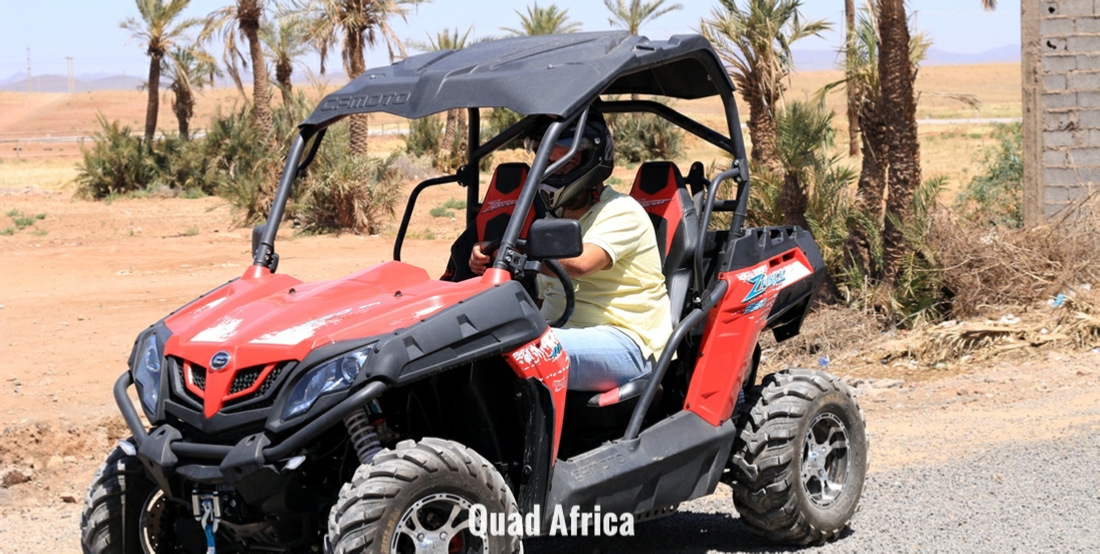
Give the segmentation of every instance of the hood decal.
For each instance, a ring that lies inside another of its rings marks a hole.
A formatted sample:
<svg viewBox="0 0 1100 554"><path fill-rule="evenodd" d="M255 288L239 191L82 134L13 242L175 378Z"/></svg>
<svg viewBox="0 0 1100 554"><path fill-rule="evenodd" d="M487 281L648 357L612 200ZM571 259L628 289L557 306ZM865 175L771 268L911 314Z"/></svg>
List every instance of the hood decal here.
<svg viewBox="0 0 1100 554"><path fill-rule="evenodd" d="M232 318L226 316L219 319L213 326L206 329L197 334L191 340L192 342L213 343L220 343L228 340L235 335L243 320L238 318Z"/></svg>

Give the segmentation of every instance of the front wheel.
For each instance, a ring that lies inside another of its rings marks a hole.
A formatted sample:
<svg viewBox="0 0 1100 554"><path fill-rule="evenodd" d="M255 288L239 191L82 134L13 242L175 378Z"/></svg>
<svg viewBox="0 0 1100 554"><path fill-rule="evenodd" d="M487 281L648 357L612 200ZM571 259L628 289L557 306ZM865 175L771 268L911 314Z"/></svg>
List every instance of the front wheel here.
<svg viewBox="0 0 1100 554"><path fill-rule="evenodd" d="M820 544L837 537L848 525L860 498L867 467L867 441L864 417L855 397L840 379L820 371L793 369L769 375L762 384L749 390L741 412L731 460L733 499L744 523L754 532L780 543L797 545Z"/></svg>
<svg viewBox="0 0 1100 554"><path fill-rule="evenodd" d="M500 474L489 462L472 450L455 442L426 437L419 442L408 440L399 443L394 450L384 450L374 457L372 464L359 467L352 481L344 485L329 517L326 552L341 554L378 553L408 554L437 553L511 553L520 551L520 538L483 533L481 538L471 532L471 507L482 505L488 514L501 514L506 518L518 511L513 495Z"/></svg>

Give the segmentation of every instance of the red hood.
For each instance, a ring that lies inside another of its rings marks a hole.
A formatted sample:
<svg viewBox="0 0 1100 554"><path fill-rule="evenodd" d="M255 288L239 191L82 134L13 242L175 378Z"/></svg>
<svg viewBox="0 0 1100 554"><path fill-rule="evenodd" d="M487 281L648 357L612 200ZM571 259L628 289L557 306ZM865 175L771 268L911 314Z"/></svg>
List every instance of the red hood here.
<svg viewBox="0 0 1100 554"><path fill-rule="evenodd" d="M288 275L276 275L250 268L241 279L231 282L183 308L164 321L173 334L166 344L166 354L181 358L190 364L210 368L212 356L223 351L229 354L229 360L223 369L207 372L202 390L206 416L211 418L221 407L224 400L248 394L259 386L276 362L302 359L314 349L335 342L384 334L409 325L493 285L488 279L472 279L458 283L431 280L423 269L400 262L386 262L337 280L304 283ZM246 390L229 394L236 371L266 365L261 376Z"/></svg>

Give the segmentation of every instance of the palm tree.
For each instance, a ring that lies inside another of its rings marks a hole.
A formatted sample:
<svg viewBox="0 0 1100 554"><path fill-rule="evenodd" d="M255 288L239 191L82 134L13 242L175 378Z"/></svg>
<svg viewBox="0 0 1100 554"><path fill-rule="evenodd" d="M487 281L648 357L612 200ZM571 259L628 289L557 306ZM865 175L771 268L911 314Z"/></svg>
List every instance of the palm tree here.
<svg viewBox="0 0 1100 554"><path fill-rule="evenodd" d="M877 250L872 238L882 236L884 221L884 202L887 192L888 150L886 124L879 73L879 20L873 11L867 10L861 13L853 33L853 49L847 58L845 83L848 93L855 99L856 124L861 128L860 139L862 163L858 184L857 204L859 215L852 228L848 249L851 264L863 274L877 280L882 278L881 268L872 261L872 250ZM931 43L923 34L916 33L911 35L908 51L911 65L910 81L916 81L918 63L923 59Z"/></svg>
<svg viewBox="0 0 1100 554"><path fill-rule="evenodd" d="M720 0L720 7L711 10L711 19L701 19L701 32L714 46L724 64L730 68L731 76L749 107L750 116L748 126L752 143L751 160L777 174L782 170L776 147L776 114L786 86L785 81L794 67L791 45L802 38L817 35L831 27L824 19L804 22L800 14L801 0L747 0L747 6L743 11L734 0ZM781 207L787 219L797 219L799 210L797 204L785 204ZM790 190L781 195L781 200L792 201L798 198L798 191Z"/></svg>
<svg viewBox="0 0 1100 554"><path fill-rule="evenodd" d="M274 20L268 20L261 26L259 34L261 41L266 49L268 56L272 59L275 70L275 78L281 93L282 100L284 105L290 101L292 90L291 76L293 72L295 60L306 53L310 49L306 33L306 22L296 14L279 9Z"/></svg>
<svg viewBox="0 0 1100 554"><path fill-rule="evenodd" d="M461 163L461 155L467 147L467 118L465 109L456 108L447 110L446 123L442 139L440 144L441 150L436 156L437 164L440 168L449 170ZM445 30L437 32L435 38L429 35L427 43L416 41L409 41L409 46L424 51L437 51L458 50L466 47L468 39L472 29L468 28L463 34L456 28L452 30Z"/></svg>
<svg viewBox="0 0 1100 554"><path fill-rule="evenodd" d="M800 39L817 35L831 27L823 20L803 22L800 14L801 0L747 0L748 6L743 10L737 6L735 0L720 0L721 6L712 10L710 19L701 19L701 32L714 45L722 60L730 69L732 77L749 107L750 117L748 124L752 145L752 161L775 168L777 164L775 146L775 114L786 87L784 82L793 68L792 44Z"/></svg>
<svg viewBox="0 0 1100 554"><path fill-rule="evenodd" d="M391 62L397 57L406 57L405 47L388 24L390 18L396 16L405 19L409 6L417 4L417 0L297 0L298 11L306 20L306 35L311 44L319 51L321 59L321 71L323 75L328 54L339 40L345 73L349 79L354 79L365 71L364 47L377 45L380 40L386 46ZM364 155L368 152L369 120L365 114L350 116L350 151L355 155Z"/></svg>
<svg viewBox="0 0 1100 554"><path fill-rule="evenodd" d="M539 8L537 1L531 6L527 6L527 15L521 14L518 10L514 10L521 19L521 24L519 30L502 26L502 30L509 32L514 36L530 36L578 32L581 28L581 22L570 21L566 9L560 9L553 3L547 8Z"/></svg>
<svg viewBox="0 0 1100 554"><path fill-rule="evenodd" d="M148 144L152 142L156 131L157 116L159 108L159 86L162 63L165 56L177 42L184 39L188 30L200 24L200 20L190 18L181 21L177 21L181 13L188 5L191 0L135 0L141 18L140 22L131 16L120 23L120 27L126 30L143 43L150 58L149 74L147 83L148 95L144 140Z"/></svg>
<svg viewBox="0 0 1100 554"><path fill-rule="evenodd" d="M847 97L847 118L849 126L849 156L854 157L860 152L859 137L860 128L858 118L858 109L856 92L850 85L846 87ZM854 63L855 51L856 17L854 0L845 0L845 28L846 32L845 49L845 65L850 66Z"/></svg>
<svg viewBox="0 0 1100 554"><path fill-rule="evenodd" d="M633 35L640 35L640 26L672 11L679 10L684 7L679 3L668 6L662 6L666 0L654 0L650 2L644 2L640 0L630 0L629 6L625 0L604 0L604 4L611 13L609 20L612 26L622 27L627 30Z"/></svg>
<svg viewBox="0 0 1100 554"><path fill-rule="evenodd" d="M174 48L164 59L163 71L171 76L172 80L169 88L174 94L172 108L177 117L180 136L184 140L189 140L189 122L193 115L195 103L194 90L208 84L213 85L214 79L220 72L213 58L196 44Z"/></svg>
<svg viewBox="0 0 1100 554"><path fill-rule="evenodd" d="M911 76L913 71L909 53L910 36L904 0L878 0L880 43L879 70L887 152L888 180L888 192L883 240L883 260L885 275L890 282L896 282L901 261L907 249L903 232L914 192L921 182L920 149L917 132L916 113L916 99ZM991 10L996 7L996 0L980 0L984 9Z"/></svg>
<svg viewBox="0 0 1100 554"><path fill-rule="evenodd" d="M224 58L229 74L243 95L243 87L237 67L238 62L246 68L251 61L253 88L253 119L263 136L272 139L273 119L270 105L271 93L268 74L259 33L266 0L237 0L234 4L227 6L209 14L201 36L205 40L220 32L224 40ZM238 48L237 39L238 33L248 42L248 58Z"/></svg>

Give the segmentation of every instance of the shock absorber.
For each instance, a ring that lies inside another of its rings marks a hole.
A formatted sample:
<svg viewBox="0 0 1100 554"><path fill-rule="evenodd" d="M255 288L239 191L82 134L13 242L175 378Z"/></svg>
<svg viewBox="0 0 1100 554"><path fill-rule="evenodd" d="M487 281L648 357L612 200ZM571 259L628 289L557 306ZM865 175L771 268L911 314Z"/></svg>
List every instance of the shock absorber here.
<svg viewBox="0 0 1100 554"><path fill-rule="evenodd" d="M349 433L351 441L356 451L361 464L366 465L371 463L374 457L382 448L377 432L369 420L366 408L354 412L346 417L344 421Z"/></svg>

